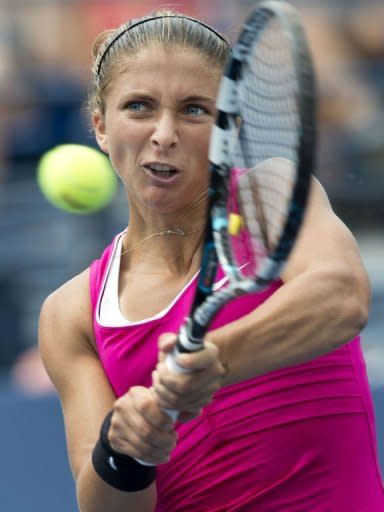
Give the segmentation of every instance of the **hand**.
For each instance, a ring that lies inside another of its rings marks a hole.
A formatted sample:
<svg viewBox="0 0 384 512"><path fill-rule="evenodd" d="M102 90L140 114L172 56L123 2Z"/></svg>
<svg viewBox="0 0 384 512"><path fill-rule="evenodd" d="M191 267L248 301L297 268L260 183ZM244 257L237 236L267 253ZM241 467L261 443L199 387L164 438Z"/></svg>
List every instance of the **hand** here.
<svg viewBox="0 0 384 512"><path fill-rule="evenodd" d="M170 417L159 408L157 398L153 390L138 386L132 388L123 396L117 400L114 405L110 428L108 434L108 439L113 449L118 452L149 463L156 465L168 462L172 451L176 444L177 436Z"/></svg>
<svg viewBox="0 0 384 512"><path fill-rule="evenodd" d="M194 353L178 355L176 360L179 365L185 368L190 372L181 374L171 371L166 364L166 356L172 352L176 344L177 338L175 334L164 334L159 339L159 362L152 375L153 383L153 388L156 393L160 407L166 409L174 409L181 411L178 420L184 422L198 416L201 412L201 408L211 402L213 395L221 386L225 370L218 357L219 353L216 345L207 342L202 350Z"/></svg>

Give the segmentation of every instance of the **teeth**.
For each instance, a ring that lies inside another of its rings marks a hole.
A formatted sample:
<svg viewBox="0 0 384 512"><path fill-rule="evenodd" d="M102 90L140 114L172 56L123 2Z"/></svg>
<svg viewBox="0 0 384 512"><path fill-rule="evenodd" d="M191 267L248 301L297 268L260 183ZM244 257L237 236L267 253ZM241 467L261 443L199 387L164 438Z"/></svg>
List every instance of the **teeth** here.
<svg viewBox="0 0 384 512"><path fill-rule="evenodd" d="M160 164L151 164L150 167L153 170L157 172L165 172L170 173L175 171L175 169L169 166Z"/></svg>

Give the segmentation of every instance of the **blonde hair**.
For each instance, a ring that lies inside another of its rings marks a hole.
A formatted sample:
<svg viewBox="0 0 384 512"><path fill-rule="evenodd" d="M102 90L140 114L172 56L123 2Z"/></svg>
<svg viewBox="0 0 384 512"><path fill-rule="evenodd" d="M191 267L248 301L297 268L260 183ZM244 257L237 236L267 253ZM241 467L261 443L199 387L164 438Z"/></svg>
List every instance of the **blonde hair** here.
<svg viewBox="0 0 384 512"><path fill-rule="evenodd" d="M159 43L167 47L178 46L198 50L211 61L213 65L219 68L223 68L230 52L230 46L228 40L221 34L208 25L199 20L171 10L159 10L148 16L131 20L116 29L103 31L96 39L93 46L92 84L89 91L88 106L91 113L96 109L103 113L105 109L105 91L108 86L126 65L127 57L134 55L142 49L153 43Z"/></svg>

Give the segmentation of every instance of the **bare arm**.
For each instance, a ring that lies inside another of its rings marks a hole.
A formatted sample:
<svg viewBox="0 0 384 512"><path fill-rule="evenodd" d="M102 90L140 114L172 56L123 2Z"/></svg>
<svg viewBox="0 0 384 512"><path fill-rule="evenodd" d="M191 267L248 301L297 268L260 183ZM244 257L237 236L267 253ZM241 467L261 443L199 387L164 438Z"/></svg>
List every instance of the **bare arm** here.
<svg viewBox="0 0 384 512"><path fill-rule="evenodd" d="M230 370L224 382L228 384L284 367L305 362L335 349L356 336L367 323L370 295L369 281L352 234L335 214L321 185L314 179L306 217L303 227L283 275L284 285L251 314L207 335L207 341L211 341L219 348L221 360L229 365Z"/></svg>
<svg viewBox="0 0 384 512"><path fill-rule="evenodd" d="M55 292L45 301L41 313L39 327L39 344L43 360L49 374L60 396L64 415L68 450L72 471L75 479L79 505L81 512L111 512L132 511L153 512L156 501L155 484L142 491L134 492L122 492L106 484L95 472L91 460L92 451L99 437L100 427L107 413L114 409L114 429L120 428L120 433L112 429L110 438L113 449L130 456L138 456L150 458L151 448L146 442L153 434L153 426L142 419L145 413L154 423L163 416L155 401L145 389L134 388L132 392L117 400L107 380L92 341L92 327L88 286L88 272L84 272ZM157 461L164 458L164 453L159 448ZM171 449L168 436L164 442L165 448ZM136 434L144 431L143 439ZM164 415L166 421L170 420Z"/></svg>
<svg viewBox="0 0 384 512"><path fill-rule="evenodd" d="M175 343L175 336L170 336L160 341L160 361L154 376L154 386L163 407L191 410L209 402L213 394L220 386L234 383L281 368L303 363L334 350L357 335L366 324L370 299L370 288L366 272L362 264L357 246L351 233L333 212L325 192L319 183L314 180L306 218L298 240L283 274L284 284L268 300L247 316L208 333L205 338L205 350L192 354L179 356L178 363L191 370L191 374L175 374L169 371L164 361L166 353L171 351ZM230 370L222 377L219 361Z"/></svg>

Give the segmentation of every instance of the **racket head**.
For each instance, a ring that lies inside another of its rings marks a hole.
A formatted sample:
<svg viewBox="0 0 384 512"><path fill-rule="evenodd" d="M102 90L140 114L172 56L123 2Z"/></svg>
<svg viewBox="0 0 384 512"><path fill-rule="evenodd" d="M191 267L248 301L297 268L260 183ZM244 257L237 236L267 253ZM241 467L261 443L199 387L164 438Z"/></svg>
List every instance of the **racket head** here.
<svg viewBox="0 0 384 512"><path fill-rule="evenodd" d="M297 10L288 3L281 1L266 1L259 4L246 20L233 50L220 86L217 104L218 112L216 124L213 129L209 156L213 187L219 187L219 192L214 194L211 211L213 233L219 260L229 278L234 282L244 279L252 280L254 289L262 288L278 277L288 258L301 226L304 215L315 165L316 135L315 76L308 42ZM228 220L228 214L240 216L242 224L230 232L232 219Z"/></svg>

